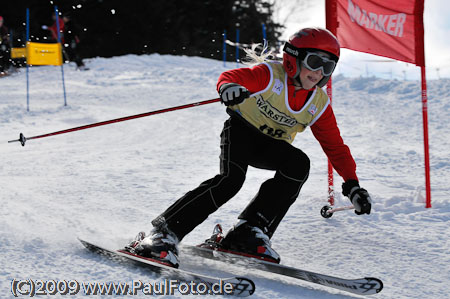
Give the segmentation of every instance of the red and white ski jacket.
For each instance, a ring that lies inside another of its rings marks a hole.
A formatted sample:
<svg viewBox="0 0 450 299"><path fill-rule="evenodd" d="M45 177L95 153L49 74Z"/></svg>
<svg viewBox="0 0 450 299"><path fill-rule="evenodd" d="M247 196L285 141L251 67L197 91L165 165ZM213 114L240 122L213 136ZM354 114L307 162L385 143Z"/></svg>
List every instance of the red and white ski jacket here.
<svg viewBox="0 0 450 299"><path fill-rule="evenodd" d="M319 142L325 153L340 176L346 181L351 179L358 180L356 173L356 164L348 147L344 143L337 125L335 116L331 106L332 105L328 105L322 114L311 126L312 133ZM230 70L222 73L218 80L217 87L217 91L223 83L236 83L248 89L251 94L264 90L268 85L271 78L271 74L268 66L263 63L252 68L242 68ZM295 87L292 79L288 77L288 100L290 108L296 111L300 110L307 101L310 90L303 89L295 91Z"/></svg>

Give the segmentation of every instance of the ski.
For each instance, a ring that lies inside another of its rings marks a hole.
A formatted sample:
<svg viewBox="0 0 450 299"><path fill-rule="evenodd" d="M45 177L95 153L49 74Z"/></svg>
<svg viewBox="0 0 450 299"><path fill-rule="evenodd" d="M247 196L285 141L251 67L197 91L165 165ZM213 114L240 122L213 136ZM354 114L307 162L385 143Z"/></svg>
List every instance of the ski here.
<svg viewBox="0 0 450 299"><path fill-rule="evenodd" d="M354 279L345 279L313 272L283 265L259 259L246 254L235 253L219 248L207 248L189 245L184 245L180 247L184 255L185 254L200 256L205 258L224 262L237 264L252 268L295 278L310 282L360 295L370 295L379 293L383 289L383 284L381 280L377 278L369 277Z"/></svg>
<svg viewBox="0 0 450 299"><path fill-rule="evenodd" d="M205 284L209 287L209 294L212 294L213 289L217 290L217 286L224 286L228 284L232 286L220 294L242 297L251 296L255 290L255 285L253 281L247 278L241 277L221 278L212 276L208 276L201 274L180 269L172 267L153 259L136 255L124 250L113 250L102 247L81 239L78 240L89 250L93 252L107 257L115 261L125 262L129 262L139 266L143 266L160 275L173 279L189 283L193 282Z"/></svg>

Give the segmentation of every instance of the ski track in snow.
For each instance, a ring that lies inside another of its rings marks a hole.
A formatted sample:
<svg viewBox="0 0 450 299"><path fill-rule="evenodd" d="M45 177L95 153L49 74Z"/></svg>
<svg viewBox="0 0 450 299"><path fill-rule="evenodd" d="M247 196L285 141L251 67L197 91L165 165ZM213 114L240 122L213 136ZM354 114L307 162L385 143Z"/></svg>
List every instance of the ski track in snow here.
<svg viewBox="0 0 450 299"><path fill-rule="evenodd" d="M0 298L10 298L12 279L62 280L130 282L134 280L157 282L160 278L144 269L128 267L89 253L77 240L77 235L110 247L121 247L140 230L150 231L150 221L179 197L219 171L220 133L227 116L224 106L217 103L41 139L29 140L25 147L6 141L18 138L19 131L29 137L87 124L218 97L215 88L217 77L226 69L222 62L202 58L153 54L146 56L129 55L112 58L97 58L86 61L91 71L77 72L72 65L65 67L68 106L63 106L60 68L54 67L33 67L30 71L30 112L26 111L26 79L24 70L0 80L0 187L0 266ZM359 217L350 211L337 212L331 219L321 218L319 211L327 202L326 158L310 130L298 135L294 143L308 154L312 162L310 178L272 239L275 248L281 255L283 264L346 278L373 276L384 280L384 290L372 298L447 298L450 279L450 204L448 182L450 178L450 144L448 120L450 116L450 79L428 81L428 96L432 198L433 209L425 209L425 200L420 82L337 76L333 80L333 106L344 140L350 147L357 163L361 184L374 198L373 214ZM235 275L248 276L256 282L255 298L358 298L358 296L297 280L192 257L182 257L182 268L225 277ZM187 244L195 244L209 237L215 224L220 222L226 230L235 223L236 217L254 195L263 181L273 176L273 172L249 168L246 183L239 193L182 241ZM336 206L348 205L349 201L340 194L342 180L335 174Z"/></svg>

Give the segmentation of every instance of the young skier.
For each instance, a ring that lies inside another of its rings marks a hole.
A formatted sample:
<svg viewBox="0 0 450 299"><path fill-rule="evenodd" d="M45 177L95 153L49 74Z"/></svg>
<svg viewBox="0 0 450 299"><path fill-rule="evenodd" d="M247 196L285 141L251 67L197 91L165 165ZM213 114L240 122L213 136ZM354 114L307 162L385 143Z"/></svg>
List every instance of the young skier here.
<svg viewBox="0 0 450 299"><path fill-rule="evenodd" d="M42 28L50 31L52 38L55 42L58 40L58 34L57 30L58 26L60 30L60 37L65 57L67 60L75 62L78 70L84 71L85 70L90 70L85 65L79 53L80 45L80 37L82 32L80 28L72 20L70 13L64 13L62 17L58 18L59 22L57 27L56 20L56 15L52 16L54 22L52 26L48 27L44 25Z"/></svg>
<svg viewBox="0 0 450 299"><path fill-rule="evenodd" d="M256 195L238 218L238 222L218 243L222 248L248 254L279 263L280 257L272 247L270 240L289 208L297 198L302 186L308 178L310 167L310 160L303 151L291 145L297 133L310 128L336 170L344 179L343 194L348 197L354 206L356 214L371 214L371 199L367 191L359 186L355 163L348 147L343 143L329 99L322 89L332 75L340 54L339 42L328 30L319 28L304 28L293 35L284 46L283 63L267 61L251 68L234 69L221 74L217 86L222 103L226 106L230 118L225 122L221 137L220 173L180 198L152 222L154 227L149 236L142 233L126 248L137 254L154 258L178 267L178 252L177 245L185 236L237 193L244 183L248 166L276 171L275 176L262 184Z"/></svg>
<svg viewBox="0 0 450 299"><path fill-rule="evenodd" d="M64 48L69 60L75 62L77 66L77 69L82 71L89 70L85 65L80 55L80 46L81 42L80 37L82 35L82 31L80 27L73 21L70 13L65 13L62 18L64 25Z"/></svg>

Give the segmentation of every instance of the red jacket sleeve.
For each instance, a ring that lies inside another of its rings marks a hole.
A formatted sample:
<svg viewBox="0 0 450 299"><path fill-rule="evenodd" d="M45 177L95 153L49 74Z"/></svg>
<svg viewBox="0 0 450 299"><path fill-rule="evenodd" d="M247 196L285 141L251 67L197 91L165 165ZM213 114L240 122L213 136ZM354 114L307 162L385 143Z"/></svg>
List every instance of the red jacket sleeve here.
<svg viewBox="0 0 450 299"><path fill-rule="evenodd" d="M347 145L345 145L339 131L331 105L329 105L321 116L311 127L312 133L319 142L325 153L340 176L346 181L350 179L358 180L356 173L356 164Z"/></svg>
<svg viewBox="0 0 450 299"><path fill-rule="evenodd" d="M51 30L52 37L56 42L58 39L58 34L56 20L49 28L50 32ZM64 44L64 38L63 34L65 25L63 20L60 17L59 20L59 25L61 42Z"/></svg>
<svg viewBox="0 0 450 299"><path fill-rule="evenodd" d="M270 78L270 72L267 66L262 64L249 68L245 68L233 69L225 72L221 74L218 80L217 86L217 90L219 90L220 86L225 83L236 83L248 89L252 93L263 90L269 84Z"/></svg>

